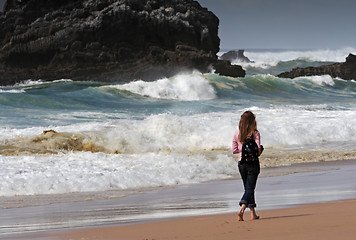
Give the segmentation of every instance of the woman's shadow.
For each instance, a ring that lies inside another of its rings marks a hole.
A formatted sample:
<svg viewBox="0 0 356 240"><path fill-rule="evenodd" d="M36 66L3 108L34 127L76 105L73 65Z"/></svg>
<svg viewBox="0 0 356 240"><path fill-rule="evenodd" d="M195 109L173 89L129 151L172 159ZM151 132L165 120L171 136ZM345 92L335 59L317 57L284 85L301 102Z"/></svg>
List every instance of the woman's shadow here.
<svg viewBox="0 0 356 240"><path fill-rule="evenodd" d="M279 216L265 217L261 217L261 221L262 219L265 220L279 219L282 218L290 218L299 217L308 216L312 214L299 214L297 215L293 215Z"/></svg>

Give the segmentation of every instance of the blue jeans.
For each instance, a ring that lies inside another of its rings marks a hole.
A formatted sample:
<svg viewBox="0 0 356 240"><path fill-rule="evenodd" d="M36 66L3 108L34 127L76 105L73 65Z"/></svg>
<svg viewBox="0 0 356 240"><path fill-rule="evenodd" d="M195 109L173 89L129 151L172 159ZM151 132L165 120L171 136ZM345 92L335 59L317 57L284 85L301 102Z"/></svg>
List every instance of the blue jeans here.
<svg viewBox="0 0 356 240"><path fill-rule="evenodd" d="M255 196L255 189L257 181L258 176L260 172L260 167L259 162L249 163L243 163L239 162L238 165L239 171L243 182L244 188L244 193L239 204L241 207L242 203L247 205L247 207L252 208L256 207Z"/></svg>

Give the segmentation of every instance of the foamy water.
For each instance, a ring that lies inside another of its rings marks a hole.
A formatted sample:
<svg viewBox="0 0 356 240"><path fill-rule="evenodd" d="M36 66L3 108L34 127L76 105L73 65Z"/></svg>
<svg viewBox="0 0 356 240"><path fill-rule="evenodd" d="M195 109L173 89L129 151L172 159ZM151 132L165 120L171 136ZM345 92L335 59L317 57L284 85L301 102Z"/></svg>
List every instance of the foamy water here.
<svg viewBox="0 0 356 240"><path fill-rule="evenodd" d="M202 74L197 72L193 74L183 74L175 76L171 79L164 78L153 82L136 81L125 84L122 84L106 86L103 88L115 88L119 90L127 91L133 93L143 96L160 99L176 100L187 101L208 100L216 98L215 90L204 77Z"/></svg>
<svg viewBox="0 0 356 240"><path fill-rule="evenodd" d="M348 48L336 49L330 49L308 50L300 50L270 51L266 50L261 53L261 51L253 50L246 50L243 54L255 63L244 63L237 60L233 63L237 64L241 64L245 67L250 65L251 66L256 66L264 68L268 68L276 65L280 62L284 62L296 60L305 60L311 62L344 62L349 53L356 53L356 48L346 47Z"/></svg>
<svg viewBox="0 0 356 240"><path fill-rule="evenodd" d="M354 123L356 116L356 82L332 78L328 75L285 79L278 78L268 73L249 74L244 78L227 78L212 74L203 74L196 72L192 74L180 74L174 77L150 82L137 81L111 84L62 80L50 83L39 81L29 81L13 86L0 88L0 196L48 194L142 188L186 184L218 179L234 178L238 175L236 157L231 154L232 137L237 127L240 115L246 110L251 110L256 114L262 143L266 149L261 158L261 167L275 167L304 162L313 162L356 158L356 127ZM279 63L272 68L254 67L253 71L279 71L280 62L289 54L292 60L289 64L300 64L290 52L276 52L273 56ZM333 53L314 51L314 57L320 60L329 54L325 61L333 61L342 50ZM265 52L256 53L255 60L266 58ZM310 56L311 52L304 52L306 59ZM298 53L303 57L303 52Z"/></svg>

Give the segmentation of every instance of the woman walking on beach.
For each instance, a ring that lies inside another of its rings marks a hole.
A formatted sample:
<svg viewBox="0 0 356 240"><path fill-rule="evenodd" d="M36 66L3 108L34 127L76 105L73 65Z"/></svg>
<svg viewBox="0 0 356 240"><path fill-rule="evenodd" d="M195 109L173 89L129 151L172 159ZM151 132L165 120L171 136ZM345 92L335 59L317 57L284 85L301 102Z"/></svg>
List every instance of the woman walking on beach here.
<svg viewBox="0 0 356 240"><path fill-rule="evenodd" d="M255 116L251 111L247 111L242 114L239 122L239 126L234 135L233 140L232 146L233 154L239 154L238 168L243 182L244 188L244 193L241 199L239 205L242 207L238 213L238 220L243 222L243 216L246 208L249 208L251 213L251 220L259 219L259 215L258 217L255 210L256 205L255 200L255 189L257 181L258 176L260 172L260 166L259 162L258 157L262 152L263 148L260 143L260 134L257 129L257 125L256 121ZM249 153L249 146L253 146L255 150Z"/></svg>

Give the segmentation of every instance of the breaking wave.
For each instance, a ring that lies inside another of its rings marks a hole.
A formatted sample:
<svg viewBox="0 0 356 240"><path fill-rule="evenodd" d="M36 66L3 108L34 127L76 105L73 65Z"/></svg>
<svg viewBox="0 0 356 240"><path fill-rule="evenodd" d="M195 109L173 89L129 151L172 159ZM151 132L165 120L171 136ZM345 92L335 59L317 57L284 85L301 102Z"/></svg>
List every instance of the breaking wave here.
<svg viewBox="0 0 356 240"><path fill-rule="evenodd" d="M161 79L151 82L140 81L136 81L125 84L121 84L115 85L105 86L105 88L114 88L122 91L126 91L145 97L149 97L159 99L178 100L185 101L189 101L208 100L216 98L215 90L214 89L203 75L199 73L195 73L193 74L183 74L177 75L171 78L167 78Z"/></svg>

